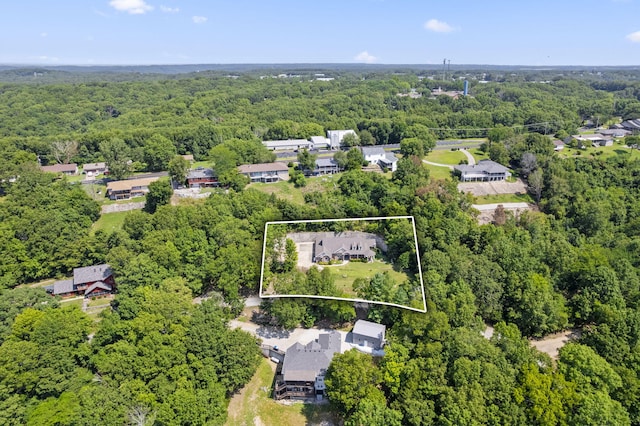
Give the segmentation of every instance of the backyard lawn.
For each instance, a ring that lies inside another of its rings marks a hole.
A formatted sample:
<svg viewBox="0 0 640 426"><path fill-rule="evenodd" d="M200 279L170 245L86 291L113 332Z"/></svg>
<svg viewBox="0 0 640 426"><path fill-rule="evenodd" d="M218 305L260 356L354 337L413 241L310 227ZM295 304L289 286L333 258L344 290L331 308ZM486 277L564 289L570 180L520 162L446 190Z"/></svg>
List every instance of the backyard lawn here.
<svg viewBox="0 0 640 426"><path fill-rule="evenodd" d="M125 218L129 212L127 211L125 212L118 212L102 214L98 220L93 225L92 229L94 232L99 230L103 230L109 233L122 228Z"/></svg>
<svg viewBox="0 0 640 426"><path fill-rule="evenodd" d="M269 194L275 194L279 198L287 200L301 205L304 204L304 194L312 192L324 192L333 188L335 183L340 179L341 173L337 174L307 178L305 187L299 188L295 188L291 182L287 181L283 181L275 183L253 183L247 186L247 188L253 188L259 191Z"/></svg>
<svg viewBox="0 0 640 426"><path fill-rule="evenodd" d="M458 165L462 161L468 159L462 152L458 150L454 151L448 150L433 150L424 158L428 161L443 164L454 165Z"/></svg>
<svg viewBox="0 0 640 426"><path fill-rule="evenodd" d="M370 279L377 273L383 273L388 271L395 282L399 284L409 279L409 276L405 273L393 270L393 265L376 259L374 262L362 263L364 262L349 262L343 265L339 265L323 266L330 270L335 279L336 288L340 291L348 295L355 297L356 295L352 288L354 280L358 278L365 278Z"/></svg>
<svg viewBox="0 0 640 426"><path fill-rule="evenodd" d="M562 150L557 152L560 157L579 157L581 156L589 158L597 158L604 159L616 156L628 156L629 159L633 160L640 159L640 150L627 148L619 144L614 144L613 146L596 148L592 147L585 149L579 149L566 147Z"/></svg>
<svg viewBox="0 0 640 426"><path fill-rule="evenodd" d="M429 175L431 179L438 180L450 179L452 171L447 167L436 166L424 163L423 163L425 167L429 170Z"/></svg>
<svg viewBox="0 0 640 426"><path fill-rule="evenodd" d="M249 383L237 394L233 396L228 407L228 417L225 426L248 426L259 425L270 426L316 424L337 424L337 419L333 418L328 404L323 405L296 403L285 405L277 402L270 396L275 372L275 364L263 357L255 374Z"/></svg>

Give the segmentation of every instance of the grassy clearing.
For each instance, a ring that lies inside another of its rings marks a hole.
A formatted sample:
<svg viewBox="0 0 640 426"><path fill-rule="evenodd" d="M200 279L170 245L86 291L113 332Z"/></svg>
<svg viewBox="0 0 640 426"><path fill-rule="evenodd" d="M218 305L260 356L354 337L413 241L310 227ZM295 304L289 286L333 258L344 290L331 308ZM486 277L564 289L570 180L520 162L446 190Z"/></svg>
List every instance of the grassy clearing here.
<svg viewBox="0 0 640 426"><path fill-rule="evenodd" d="M81 296L80 298L64 299L60 300L60 302L62 306L77 306L82 309L83 302L83 298Z"/></svg>
<svg viewBox="0 0 640 426"><path fill-rule="evenodd" d="M476 162L478 162L482 160L489 159L489 155L487 153L483 152L478 148L477 148L469 150L469 151L473 156L475 158Z"/></svg>
<svg viewBox="0 0 640 426"><path fill-rule="evenodd" d="M429 175L432 179L436 180L451 179L451 170L446 167L435 166L423 163L425 167L429 170Z"/></svg>
<svg viewBox="0 0 640 426"><path fill-rule="evenodd" d="M275 372L275 365L267 359L262 359L257 371L249 383L237 394L233 396L228 407L228 416L226 426L248 426L259 425L270 426L316 424L326 422L337 423L330 412L328 405L321 405L297 403L289 405L285 405L277 402L271 398L271 388Z"/></svg>
<svg viewBox="0 0 640 426"><path fill-rule="evenodd" d="M558 155L565 158L572 157L578 157L597 158L604 159L617 156L626 156L631 160L635 160L640 159L640 150L627 148L620 144L614 144L613 146L605 147L599 147L597 148L591 147L584 149L579 149L566 147L562 150L558 151Z"/></svg>
<svg viewBox="0 0 640 426"><path fill-rule="evenodd" d="M483 204L506 203L519 202L534 203L532 197L528 194L499 194L493 195L479 196L475 197L475 204Z"/></svg>
<svg viewBox="0 0 640 426"><path fill-rule="evenodd" d="M109 200L105 197L106 191L106 185L99 184L95 183L89 184L82 184L82 187L89 196L97 202L102 203L106 200Z"/></svg>
<svg viewBox="0 0 640 426"><path fill-rule="evenodd" d="M113 231L122 229L125 218L129 212L118 212L102 214L98 220L93 224L92 231L95 232L99 230L105 231L109 233L113 232Z"/></svg>
<svg viewBox="0 0 640 426"><path fill-rule="evenodd" d="M357 296L353 290L353 283L355 279L360 278L370 279L377 273L383 273L388 271L395 282L399 284L409 279L407 274L393 270L393 265L376 259L373 263L351 262L344 265L324 266L330 269L331 273L335 278L335 283L338 290L351 296Z"/></svg>
<svg viewBox="0 0 640 426"><path fill-rule="evenodd" d="M274 194L279 198L287 200L300 205L304 204L304 194L312 192L325 192L334 188L334 186L340 178L341 174L313 177L307 178L307 186L300 188L295 188L291 182L287 181L283 181L275 183L253 183L247 186L247 188L253 188L259 191L269 194Z"/></svg>
<svg viewBox="0 0 640 426"><path fill-rule="evenodd" d="M462 161L468 158L459 150L454 151L448 150L435 150L430 152L425 158L426 160L437 163L443 164L454 165L458 165Z"/></svg>

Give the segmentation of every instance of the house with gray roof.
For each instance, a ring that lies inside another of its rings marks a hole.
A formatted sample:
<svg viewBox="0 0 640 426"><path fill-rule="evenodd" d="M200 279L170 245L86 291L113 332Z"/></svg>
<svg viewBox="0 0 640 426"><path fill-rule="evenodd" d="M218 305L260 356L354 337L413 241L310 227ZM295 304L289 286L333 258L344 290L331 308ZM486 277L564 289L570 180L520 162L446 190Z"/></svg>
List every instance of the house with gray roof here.
<svg viewBox="0 0 640 426"><path fill-rule="evenodd" d="M340 353L342 342L340 332L332 331L328 333L320 334L317 339L305 345L297 343L288 348L285 354L280 373L276 375L274 390L274 399L322 399L325 394L325 386L324 379L327 370L335 353Z"/></svg>
<svg viewBox="0 0 640 426"><path fill-rule="evenodd" d="M238 172L250 178L251 182L262 182L267 183L272 182L276 182L289 179L289 169L286 164L279 162L270 163L249 164L238 166Z"/></svg>
<svg viewBox="0 0 640 426"><path fill-rule="evenodd" d="M382 147L372 146L374 147L362 147L361 151L365 160L371 164L375 164L387 169L394 172L397 168L398 159L392 152L386 153Z"/></svg>
<svg viewBox="0 0 640 426"><path fill-rule="evenodd" d="M375 349L381 349L385 342L385 334L386 328L384 325L364 320L359 320L355 323L352 335L353 343L359 345Z"/></svg>
<svg viewBox="0 0 640 426"><path fill-rule="evenodd" d="M70 164L57 164L45 166L40 166L40 169L45 172L68 175L70 176L78 174L78 168L76 163L72 163Z"/></svg>
<svg viewBox="0 0 640 426"><path fill-rule="evenodd" d="M337 162L331 158L320 158L315 161L316 165L314 170L313 170L312 174L316 176L338 173L340 169Z"/></svg>
<svg viewBox="0 0 640 426"><path fill-rule="evenodd" d="M458 165L453 167L460 175L460 179L465 182L476 181L504 181L507 177L512 176L508 169L504 166L491 160L482 160L474 165Z"/></svg>
<svg viewBox="0 0 640 426"><path fill-rule="evenodd" d="M50 294L63 297L77 296L92 297L113 293L115 290L115 283L111 267L107 264L96 265L74 269L73 278L54 282L53 284L44 288Z"/></svg>
<svg viewBox="0 0 640 426"><path fill-rule="evenodd" d="M186 177L188 187L190 188L213 187L218 186L218 180L216 174L213 169L200 167L189 171Z"/></svg>
<svg viewBox="0 0 640 426"><path fill-rule="evenodd" d="M336 234L332 236L323 234L321 237L315 239L313 251L313 262L329 262L332 260L345 260L364 259L368 261L373 261L375 257L376 240L374 236L364 233L358 233L355 235L346 235Z"/></svg>
<svg viewBox="0 0 640 426"><path fill-rule="evenodd" d="M640 133L640 118L636 119L626 120L620 124L620 128L630 131L634 134Z"/></svg>

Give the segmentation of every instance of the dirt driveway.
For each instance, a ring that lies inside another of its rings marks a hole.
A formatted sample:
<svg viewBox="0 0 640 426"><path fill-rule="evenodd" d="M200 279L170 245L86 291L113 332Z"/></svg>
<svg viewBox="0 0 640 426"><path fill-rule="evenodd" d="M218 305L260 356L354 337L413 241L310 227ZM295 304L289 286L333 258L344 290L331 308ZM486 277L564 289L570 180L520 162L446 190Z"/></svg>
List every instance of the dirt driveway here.
<svg viewBox="0 0 640 426"><path fill-rule="evenodd" d="M314 242L300 242L296 243L296 247L298 254L298 258L297 267L306 270L310 268L313 263L312 259L313 253L313 248Z"/></svg>

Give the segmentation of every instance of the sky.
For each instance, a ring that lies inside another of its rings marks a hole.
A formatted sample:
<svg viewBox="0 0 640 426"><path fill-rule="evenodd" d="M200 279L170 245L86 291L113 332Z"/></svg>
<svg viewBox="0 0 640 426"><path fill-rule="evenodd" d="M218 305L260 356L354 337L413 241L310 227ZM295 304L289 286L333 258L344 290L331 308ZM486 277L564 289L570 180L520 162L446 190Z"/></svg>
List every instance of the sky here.
<svg viewBox="0 0 640 426"><path fill-rule="evenodd" d="M0 64L85 65L212 64L239 63L368 63L391 64L441 64L445 58L453 64L524 65L540 66L561 65L587 65L591 66L640 65L640 0L322 0L57 0L10 0L3 3L0 14Z"/></svg>

